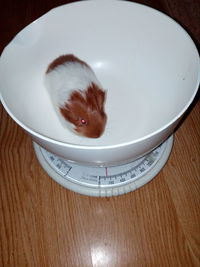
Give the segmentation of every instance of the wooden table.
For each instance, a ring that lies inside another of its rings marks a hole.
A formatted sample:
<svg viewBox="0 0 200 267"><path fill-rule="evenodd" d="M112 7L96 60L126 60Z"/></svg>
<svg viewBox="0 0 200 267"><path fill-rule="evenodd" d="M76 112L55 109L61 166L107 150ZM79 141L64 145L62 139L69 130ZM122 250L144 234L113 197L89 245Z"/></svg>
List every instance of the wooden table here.
<svg viewBox="0 0 200 267"><path fill-rule="evenodd" d="M199 170L200 162L200 104L196 101L187 117L176 131L173 151L167 164L161 172L151 182L140 189L131 193L117 197L109 198L94 198L80 195L65 189L48 177L39 164L34 153L31 139L7 114L1 105L0 112L1 121L0 138L1 161L0 170L0 267L7 267L51 267L85 267L89 266L118 267L128 266L141 267L151 266L168 267L200 266L200 217L199 213L200 195ZM5 45L12 39L15 34L29 23L53 7L70 1L53 0L31 1L4 0L1 4L1 30L0 47L2 52ZM199 0L188 1L184 0L168 0L150 1L138 1L151 6L170 15L183 25L190 33L196 42L200 40L198 19L200 10Z"/></svg>

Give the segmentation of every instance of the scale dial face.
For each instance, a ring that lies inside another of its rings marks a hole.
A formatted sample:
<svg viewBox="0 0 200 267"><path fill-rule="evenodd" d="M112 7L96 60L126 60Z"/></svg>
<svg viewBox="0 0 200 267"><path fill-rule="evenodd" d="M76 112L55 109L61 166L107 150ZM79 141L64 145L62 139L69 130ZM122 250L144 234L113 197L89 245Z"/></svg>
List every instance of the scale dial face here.
<svg viewBox="0 0 200 267"><path fill-rule="evenodd" d="M172 135L170 138L151 152L135 161L123 165L111 167L90 167L76 164L60 158L34 143L34 146L38 159L43 167L52 178L65 187L79 193L94 196L109 196L118 195L132 191L143 185L149 181L159 172L166 162L171 151L173 140Z"/></svg>

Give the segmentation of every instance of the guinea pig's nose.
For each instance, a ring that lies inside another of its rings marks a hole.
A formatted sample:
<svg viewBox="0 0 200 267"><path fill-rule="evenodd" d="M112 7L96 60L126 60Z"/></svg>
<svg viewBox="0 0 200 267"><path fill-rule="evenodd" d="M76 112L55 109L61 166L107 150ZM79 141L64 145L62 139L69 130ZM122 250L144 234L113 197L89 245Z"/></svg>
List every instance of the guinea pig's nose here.
<svg viewBox="0 0 200 267"><path fill-rule="evenodd" d="M91 138L98 138L102 135L103 131L98 129L95 129L97 130L92 133L88 134L88 137Z"/></svg>
<svg viewBox="0 0 200 267"><path fill-rule="evenodd" d="M98 138L102 135L100 134L93 134L87 137L91 138Z"/></svg>

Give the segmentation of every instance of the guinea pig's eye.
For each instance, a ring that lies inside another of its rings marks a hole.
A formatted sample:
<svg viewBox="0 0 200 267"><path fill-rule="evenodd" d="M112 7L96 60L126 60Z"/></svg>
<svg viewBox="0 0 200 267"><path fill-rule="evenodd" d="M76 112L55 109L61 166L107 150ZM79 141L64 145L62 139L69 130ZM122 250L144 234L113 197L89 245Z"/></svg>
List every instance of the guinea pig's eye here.
<svg viewBox="0 0 200 267"><path fill-rule="evenodd" d="M80 121L82 125L86 125L87 123L87 121L85 119L81 118Z"/></svg>

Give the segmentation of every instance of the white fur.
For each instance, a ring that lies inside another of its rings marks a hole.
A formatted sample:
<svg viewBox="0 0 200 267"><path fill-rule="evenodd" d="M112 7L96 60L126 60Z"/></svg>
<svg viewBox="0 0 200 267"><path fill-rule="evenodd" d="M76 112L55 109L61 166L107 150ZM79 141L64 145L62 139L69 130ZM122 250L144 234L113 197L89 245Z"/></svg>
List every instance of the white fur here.
<svg viewBox="0 0 200 267"><path fill-rule="evenodd" d="M73 90L84 90L91 85L92 82L96 84L100 87L101 86L94 73L91 68L85 65L78 62L67 62L58 66L54 69L47 73L45 79L45 84L51 99L53 105L58 115L60 120L64 126L69 126L73 131L74 125L66 121L59 111L59 107L62 107L67 101L70 95Z"/></svg>

